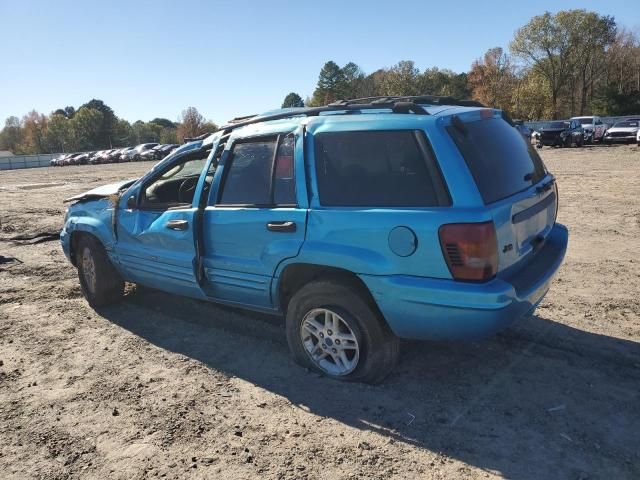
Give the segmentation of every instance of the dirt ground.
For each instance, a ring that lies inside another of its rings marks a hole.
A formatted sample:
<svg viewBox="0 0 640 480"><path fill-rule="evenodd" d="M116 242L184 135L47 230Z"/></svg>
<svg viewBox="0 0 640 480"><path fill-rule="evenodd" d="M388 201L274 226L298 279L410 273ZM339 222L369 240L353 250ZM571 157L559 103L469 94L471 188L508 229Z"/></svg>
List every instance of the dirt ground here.
<svg viewBox="0 0 640 480"><path fill-rule="evenodd" d="M95 312L82 298L74 268L66 262L57 241L34 243L9 241L9 237L58 230L63 219L65 197L114 180L135 177L150 167L149 163L40 169L0 172L0 254L18 260L0 265L0 477L4 479L42 478L135 479L148 478L384 479L499 478L524 479L640 479L640 148L621 146L542 150L547 167L557 175L561 206L558 220L570 227L570 246L566 261L536 316L487 341L472 344L406 343L398 370L381 386L347 384L324 379L295 365L289 356L281 319L255 315L140 288L131 288L123 303Z"/></svg>

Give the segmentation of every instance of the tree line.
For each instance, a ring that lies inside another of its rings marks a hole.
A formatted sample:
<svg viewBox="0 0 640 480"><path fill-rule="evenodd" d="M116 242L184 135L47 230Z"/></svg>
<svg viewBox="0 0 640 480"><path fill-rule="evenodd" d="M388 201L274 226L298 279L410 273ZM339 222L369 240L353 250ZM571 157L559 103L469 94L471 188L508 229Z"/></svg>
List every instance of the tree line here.
<svg viewBox="0 0 640 480"><path fill-rule="evenodd" d="M474 99L489 106L506 110L512 117L527 120L549 119L592 114L611 116L640 113L640 40L636 34L624 28L619 28L613 17L580 9L534 16L528 23L517 30L507 50L499 46L488 50L483 56L472 63L469 72L457 73L444 69L428 68L421 72L414 61L404 60L389 68L383 68L369 74L364 73L357 64L350 62L341 67L333 61L326 62L320 71L317 84L312 96L303 102L301 97L293 92L286 97L283 106L320 106L342 99L376 96L413 95L440 95Z"/></svg>
<svg viewBox="0 0 640 480"><path fill-rule="evenodd" d="M76 109L72 106L58 109L46 116L34 110L20 118L13 116L7 118L4 127L0 132L0 150L8 150L16 154L72 152L108 149L150 142L167 143L181 143L186 138L191 138L207 132L214 132L219 128L212 122L206 120L195 107L189 107L183 111L179 120L175 122L165 118L155 118L149 122L137 121L131 124L127 120L117 117L112 109L101 100L93 99Z"/></svg>
<svg viewBox="0 0 640 480"><path fill-rule="evenodd" d="M571 116L595 114L605 116L640 114L640 40L637 34L617 25L613 17L581 9L537 15L516 31L507 49L499 46L490 49L480 58L473 62L468 72L457 73L450 70L433 67L420 70L414 61L405 60L367 74L354 61L340 67L335 61L327 61L320 70L316 87L311 96L304 99L293 91L285 97L282 107L320 106L342 99L382 96L432 95L471 98L489 106L505 110L514 118L529 120L564 118ZM177 123L159 117L148 122L138 121L132 124L116 116L112 109L99 100L94 99L78 108L68 107L54 111L48 116L33 111L21 118L9 117L0 133L0 149L21 153L51 152L91 150L129 145L145 142L174 143L218 128L192 107L185 110Z"/></svg>

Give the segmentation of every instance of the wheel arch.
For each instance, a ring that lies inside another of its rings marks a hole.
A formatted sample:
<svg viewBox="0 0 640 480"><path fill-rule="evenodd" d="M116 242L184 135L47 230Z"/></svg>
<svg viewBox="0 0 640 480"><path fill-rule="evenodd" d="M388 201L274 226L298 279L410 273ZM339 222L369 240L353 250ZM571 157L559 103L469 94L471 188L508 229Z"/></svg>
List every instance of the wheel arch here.
<svg viewBox="0 0 640 480"><path fill-rule="evenodd" d="M72 264L77 267L76 262L76 249L79 242L81 238L86 237L92 237L98 241L103 247L107 248L105 242L101 237L98 231L94 228L87 227L76 224L76 228L70 232L69 249L69 256Z"/></svg>
<svg viewBox="0 0 640 480"><path fill-rule="evenodd" d="M374 308L380 313L379 309L369 289L362 279L354 272L343 268L309 263L291 263L286 265L274 280L273 289L273 298L277 302L277 306L282 312L286 314L289 301L294 294L303 286L313 281L320 280L334 280L343 284L347 284L356 290Z"/></svg>

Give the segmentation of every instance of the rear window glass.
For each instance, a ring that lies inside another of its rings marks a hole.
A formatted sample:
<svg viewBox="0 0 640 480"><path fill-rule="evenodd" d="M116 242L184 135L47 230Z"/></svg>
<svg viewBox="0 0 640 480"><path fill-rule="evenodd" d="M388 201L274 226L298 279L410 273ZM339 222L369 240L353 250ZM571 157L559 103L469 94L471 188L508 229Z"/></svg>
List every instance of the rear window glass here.
<svg viewBox="0 0 640 480"><path fill-rule="evenodd" d="M494 202L510 196L524 190L541 180L546 174L546 170L540 157L529 142L525 141L517 130L501 119L496 118L464 123L464 132L451 125L447 130L463 156L470 170L483 199L486 204Z"/></svg>
<svg viewBox="0 0 640 480"><path fill-rule="evenodd" d="M438 206L443 204L444 187L438 170L432 157L427 151L425 137L419 138L420 132L412 131L358 131L354 132L342 132L320 133L315 135L315 163L321 204L325 206L410 206Z"/></svg>

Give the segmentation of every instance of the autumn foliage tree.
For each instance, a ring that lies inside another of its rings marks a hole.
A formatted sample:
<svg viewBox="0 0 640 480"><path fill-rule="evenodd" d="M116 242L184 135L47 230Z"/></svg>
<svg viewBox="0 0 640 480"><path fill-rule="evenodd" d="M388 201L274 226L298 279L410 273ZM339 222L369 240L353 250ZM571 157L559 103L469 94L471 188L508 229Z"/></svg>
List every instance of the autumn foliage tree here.
<svg viewBox="0 0 640 480"><path fill-rule="evenodd" d="M512 107L513 94L516 78L514 73L514 69L510 56L499 47L495 47L487 51L482 59L477 60L473 63L470 71L468 75L468 84L472 92L473 98L489 106L510 111Z"/></svg>
<svg viewBox="0 0 640 480"><path fill-rule="evenodd" d="M183 111L177 129L177 138L179 142L183 142L186 138L194 138L205 133L214 133L219 128L214 123L206 121L205 119L195 107L189 107Z"/></svg>

